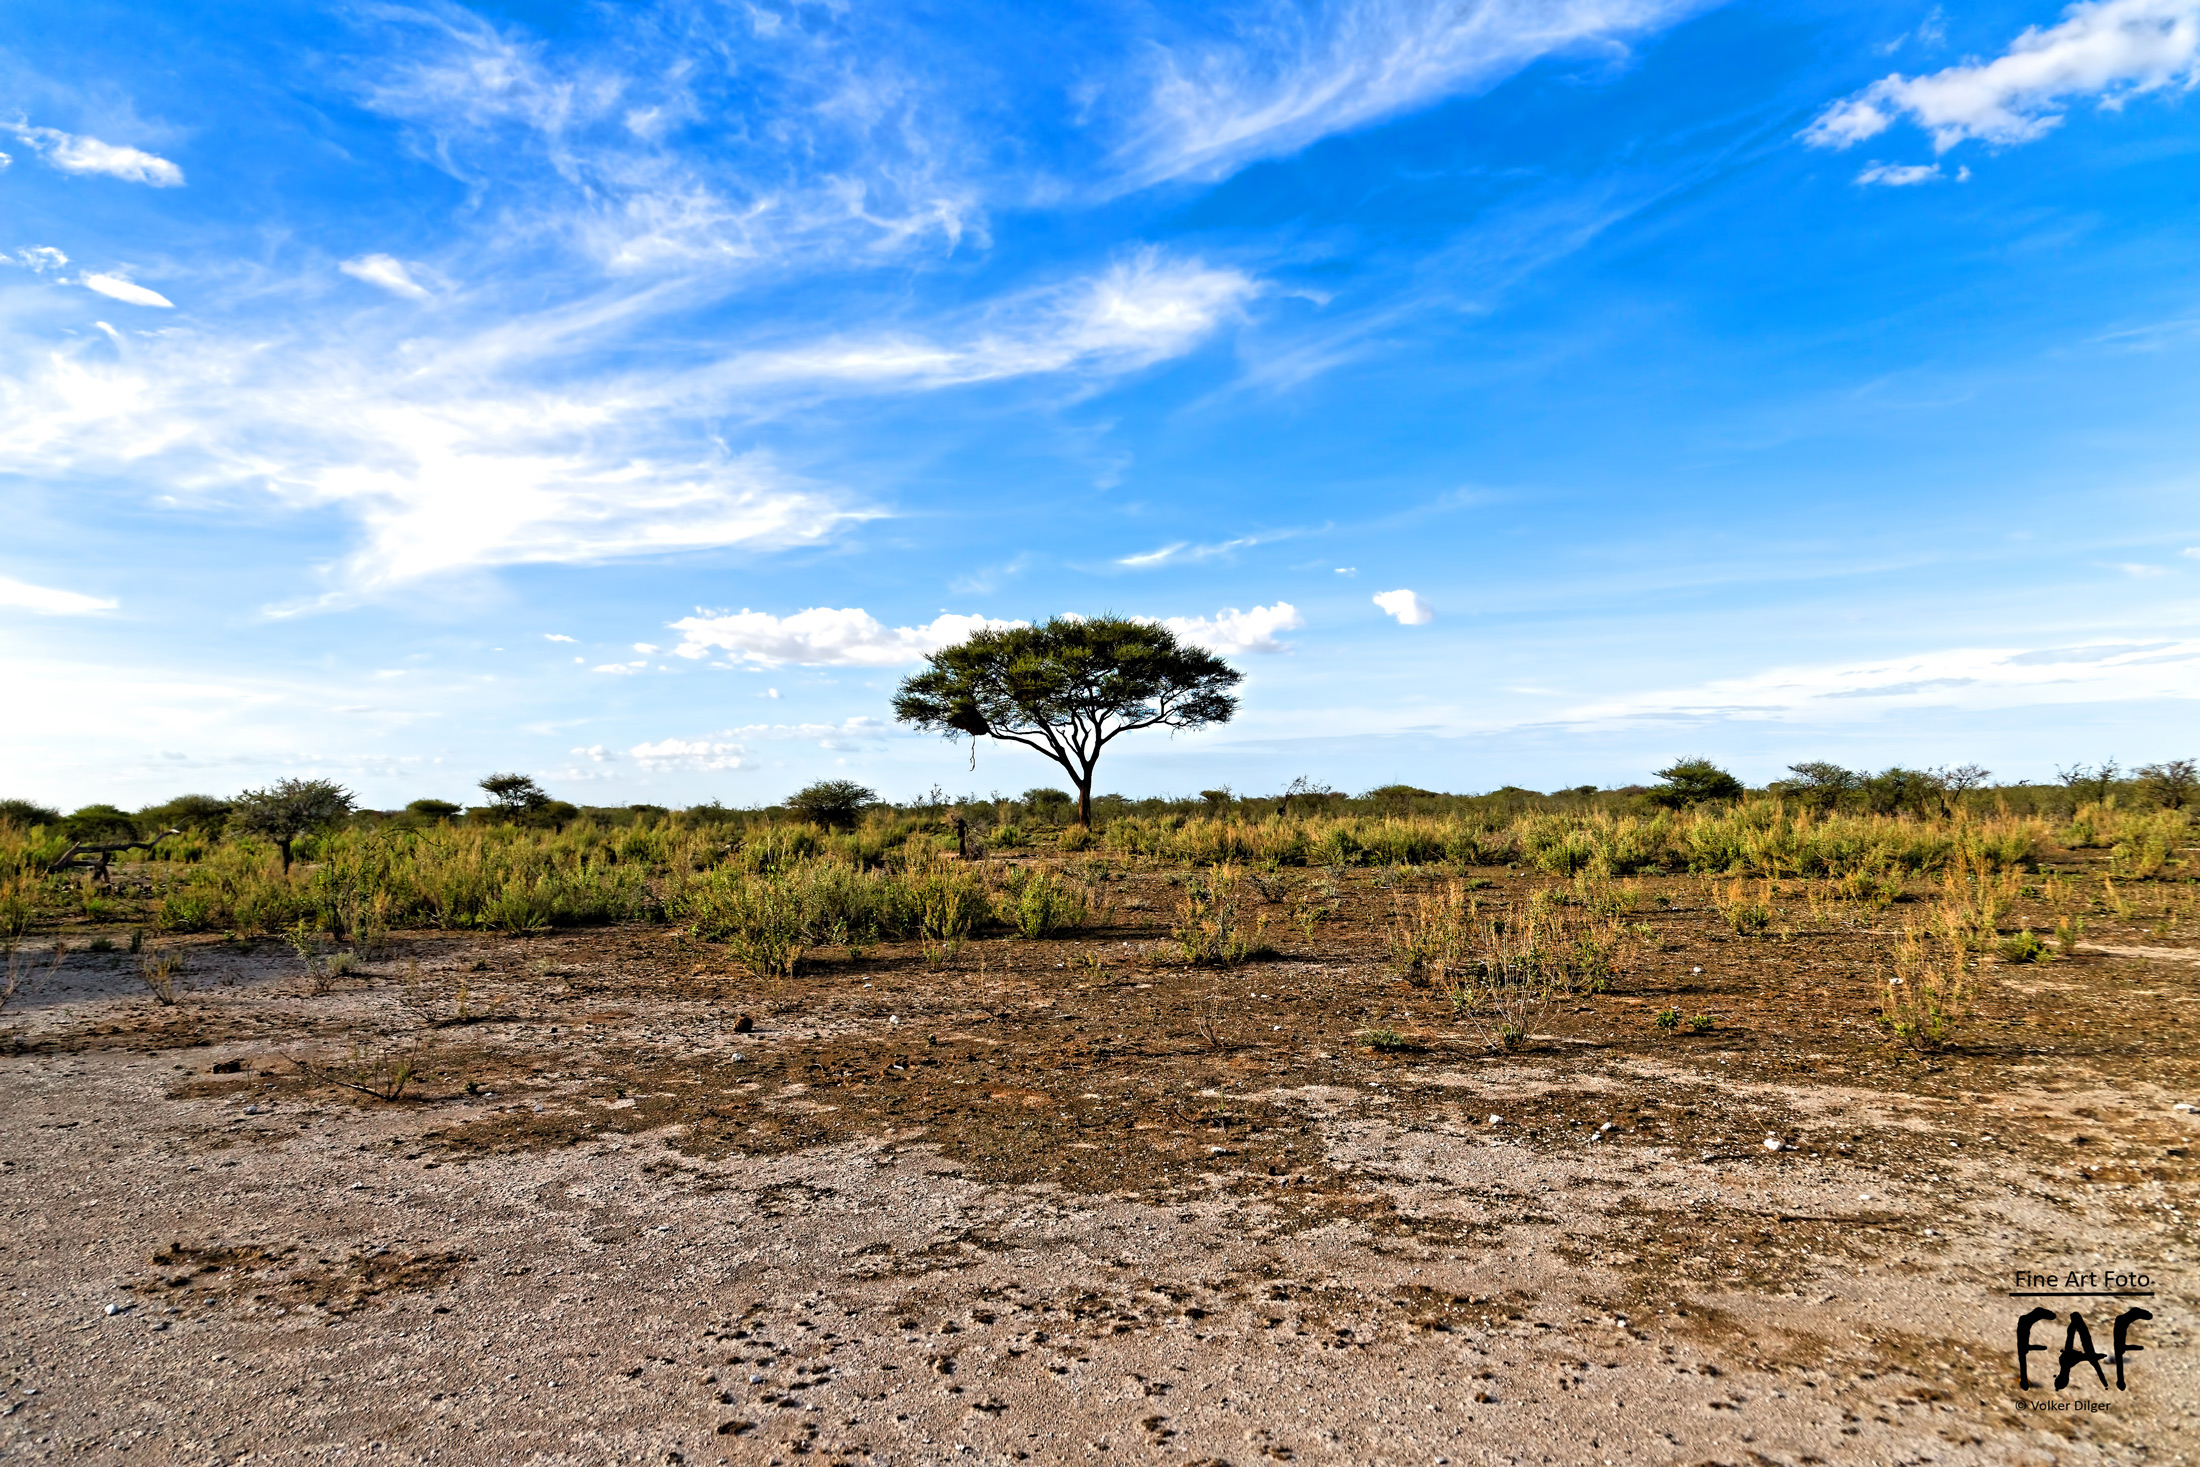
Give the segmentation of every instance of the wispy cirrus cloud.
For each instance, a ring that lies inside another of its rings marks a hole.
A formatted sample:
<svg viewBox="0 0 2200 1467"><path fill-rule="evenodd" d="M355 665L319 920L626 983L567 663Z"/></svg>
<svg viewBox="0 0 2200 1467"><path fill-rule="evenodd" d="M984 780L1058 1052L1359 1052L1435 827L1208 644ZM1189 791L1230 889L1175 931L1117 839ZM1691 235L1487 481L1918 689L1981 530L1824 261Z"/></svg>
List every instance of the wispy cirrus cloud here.
<svg viewBox="0 0 2200 1467"><path fill-rule="evenodd" d="M2110 642L2033 650L2014 648L1950 648L1866 662L1776 667L1756 674L1584 704L1568 711L1560 721L1568 723L1670 722L1691 723L1817 718L1880 718L1890 706L1946 705L1981 709L2039 704L2077 704L2162 699L2200 700L2200 641L2171 640L2142 643Z"/></svg>
<svg viewBox="0 0 2200 1467"><path fill-rule="evenodd" d="M85 615L114 609L120 604L112 599L30 583L0 574L0 608L24 610L43 615Z"/></svg>
<svg viewBox="0 0 2200 1467"><path fill-rule="evenodd" d="M158 188L182 187L186 180L181 168L169 160L131 146L110 144L99 139L19 122L8 130L58 171L82 175L101 175Z"/></svg>
<svg viewBox="0 0 2200 1467"><path fill-rule="evenodd" d="M845 489L792 476L765 453L728 450L707 427L711 419L778 390L849 393L949 388L1017 377L1106 378L1193 349L1258 287L1243 273L1143 251L1089 275L1015 296L994 309L946 322L939 338L846 339L650 373L594 366L594 359L652 328L672 302L629 296L501 319L477 331L455 320L447 337L321 339L166 337L118 358L91 357L79 345L51 348L0 382L0 464L53 471L125 469L185 500L249 485L298 506L336 506L359 524L363 542L334 569L339 594L361 594L452 570L521 563L585 563L711 547L770 549L818 542L881 512ZM85 283L131 304L167 306L167 299L115 276ZM571 385L533 386L530 377L562 366Z"/></svg>
<svg viewBox="0 0 2200 1467"><path fill-rule="evenodd" d="M342 262L338 267L342 273L396 295L417 301L430 299L430 293L414 279L405 264L389 254L375 253Z"/></svg>
<svg viewBox="0 0 2200 1467"><path fill-rule="evenodd" d="M2072 100L2091 99L2111 111L2137 95L2171 88L2190 89L2200 77L2200 0L2094 0L2069 6L2060 25L2023 30L2003 54L1988 61L1970 61L1913 78L1893 73L1823 111L1801 135L1811 146L1845 148L1881 134L1905 116L1930 133L1936 151L1943 152L1968 139L2009 146L2034 140L2062 122L2062 108Z"/></svg>
<svg viewBox="0 0 2200 1467"><path fill-rule="evenodd" d="M1216 180L1253 161L1292 153L1324 136L1376 122L1448 97L1490 87L1546 56L1620 53L1627 43L1704 7L1700 0L1271 0L1265 4L1214 11L1227 33L1155 44L1143 103L1116 158L1126 184L1140 186L1169 179Z"/></svg>
<svg viewBox="0 0 2200 1467"><path fill-rule="evenodd" d="M1258 281L1241 271L1147 248L1093 273L1011 296L966 322L949 321L941 335L888 335L833 338L795 348L739 355L703 375L712 383L753 387L820 384L882 388L938 388L1038 374L1133 371L1193 350L1261 290Z"/></svg>
<svg viewBox="0 0 2200 1467"><path fill-rule="evenodd" d="M621 31L619 45L572 53L516 27L501 27L454 6L372 11L372 26L394 45L357 79L366 106L413 129L421 156L480 190L505 189L523 233L552 232L614 272L746 268L843 256L892 257L912 248L945 251L984 229L974 145L961 124L959 95L875 31L894 27L889 16L823 7L793 9L758 27L754 8L705 8Z"/></svg>

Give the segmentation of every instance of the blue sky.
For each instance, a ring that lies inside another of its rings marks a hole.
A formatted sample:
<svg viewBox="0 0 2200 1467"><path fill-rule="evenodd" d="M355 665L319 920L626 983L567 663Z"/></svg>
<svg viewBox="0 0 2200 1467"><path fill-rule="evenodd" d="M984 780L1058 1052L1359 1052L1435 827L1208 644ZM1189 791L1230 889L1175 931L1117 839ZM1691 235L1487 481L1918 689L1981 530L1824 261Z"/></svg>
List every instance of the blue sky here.
<svg viewBox="0 0 2200 1467"><path fill-rule="evenodd" d="M853 776L892 796L1062 783L1035 755L955 746L890 726L890 691L923 653L983 620L1111 611L1167 619L1246 671L1242 714L1225 729L1118 744L1099 783L1129 793L1406 781L1446 789L1631 783L1676 754L1706 752L1761 782L1795 761L1984 763L2007 778L2200 753L2200 411L2200 0L1950 6L1487 0L1022 7L866 4L130 5L30 0L0 17L0 687L0 794L129 803L307 773L343 778L372 803L467 796L480 774L521 768L576 802L770 802L812 778Z"/></svg>

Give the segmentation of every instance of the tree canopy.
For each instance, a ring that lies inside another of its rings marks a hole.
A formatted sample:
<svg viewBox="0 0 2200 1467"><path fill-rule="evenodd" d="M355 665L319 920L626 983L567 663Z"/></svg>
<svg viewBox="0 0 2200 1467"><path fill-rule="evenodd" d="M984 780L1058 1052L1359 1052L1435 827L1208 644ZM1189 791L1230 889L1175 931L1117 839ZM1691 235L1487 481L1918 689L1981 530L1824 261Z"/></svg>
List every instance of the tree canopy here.
<svg viewBox="0 0 2200 1467"><path fill-rule="evenodd" d="M1094 769L1104 748L1124 733L1151 727L1189 729L1226 722L1237 709L1232 690L1243 676L1206 649L1183 643L1165 627L1125 616L1057 617L1037 626L981 631L928 657L928 668L904 680L893 702L897 720L951 737L987 737L1025 746L1059 764L1077 788L1079 823L1090 826Z"/></svg>
<svg viewBox="0 0 2200 1467"><path fill-rule="evenodd" d="M551 798L532 777L516 773L495 773L478 781L478 786L491 797L491 809L501 814L516 817L539 811L551 803Z"/></svg>
<svg viewBox="0 0 2200 1467"><path fill-rule="evenodd" d="M231 823L240 830L265 837L277 844L286 873L292 862L292 843L300 836L334 823L356 808L353 795L339 784L325 779L303 780L288 778L260 790L247 790L232 802Z"/></svg>
<svg viewBox="0 0 2200 1467"><path fill-rule="evenodd" d="M827 780L813 783L789 798L785 807L791 812L829 829L854 826L864 810L878 801L874 791L853 781L843 780Z"/></svg>
<svg viewBox="0 0 2200 1467"><path fill-rule="evenodd" d="M1739 800L1746 790L1739 780L1706 757L1681 758L1657 774L1664 783L1648 792L1648 798L1655 803L1674 808L1684 808L1696 804Z"/></svg>

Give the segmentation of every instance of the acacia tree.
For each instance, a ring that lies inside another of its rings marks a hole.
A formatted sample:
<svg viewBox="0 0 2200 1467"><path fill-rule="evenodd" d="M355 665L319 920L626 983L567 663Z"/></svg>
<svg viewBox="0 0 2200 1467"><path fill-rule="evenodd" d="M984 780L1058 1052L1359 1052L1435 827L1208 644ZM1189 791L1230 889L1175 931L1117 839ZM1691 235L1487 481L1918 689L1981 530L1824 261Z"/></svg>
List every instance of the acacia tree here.
<svg viewBox="0 0 2200 1467"><path fill-rule="evenodd" d="M978 631L966 641L930 655L927 668L903 681L893 702L897 720L949 736L989 737L1029 747L1060 765L1077 788L1079 824L1090 827L1094 769L1102 752L1117 736L1143 728L1191 729L1229 721L1238 703L1231 690L1243 676L1207 650L1182 643L1165 627L1126 617L1106 616L1089 619L1058 617L1038 626Z"/></svg>
<svg viewBox="0 0 2200 1467"><path fill-rule="evenodd" d="M292 864L292 844L298 837L335 823L355 807L354 796L337 783L323 779L284 779L262 790L245 791L232 802L230 821L239 830L268 838L278 847L286 875Z"/></svg>

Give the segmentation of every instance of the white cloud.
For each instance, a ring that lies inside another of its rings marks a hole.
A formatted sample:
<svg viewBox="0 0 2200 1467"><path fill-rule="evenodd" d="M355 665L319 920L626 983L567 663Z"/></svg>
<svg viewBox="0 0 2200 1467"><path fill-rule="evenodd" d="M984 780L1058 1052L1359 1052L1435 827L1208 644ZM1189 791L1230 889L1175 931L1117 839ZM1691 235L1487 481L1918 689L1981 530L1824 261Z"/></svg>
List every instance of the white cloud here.
<svg viewBox="0 0 2200 1467"><path fill-rule="evenodd" d="M1399 589L1375 594L1371 599L1380 609L1403 625L1423 625L1434 621L1434 610L1410 589Z"/></svg>
<svg viewBox="0 0 2200 1467"><path fill-rule="evenodd" d="M1133 186L1174 178L1216 180L1255 160L1289 154L1322 137L1495 84L1543 57L1566 53L1618 53L1625 38L1658 28L1701 6L1688 0L1318 0L1312 5L1270 0L1265 4L1214 10L1233 30L1224 40L1156 47L1150 91L1117 161Z"/></svg>
<svg viewBox="0 0 2200 1467"><path fill-rule="evenodd" d="M742 270L796 258L865 260L949 249L984 226L976 189L963 175L985 155L986 143L963 141L957 117L968 100L943 79L907 65L907 30L859 11L790 15L790 35L761 46L722 33L701 46L688 26L636 28L618 46L572 55L517 28L507 32L456 7L385 8L378 14L391 32L387 64L363 83L364 104L417 130L420 156L475 188L514 181L506 218L521 233L561 235L611 271ZM698 126L715 130L720 147L688 147Z"/></svg>
<svg viewBox="0 0 2200 1467"><path fill-rule="evenodd" d="M1280 535L1245 536L1211 544L1201 545L1184 542L1176 542L1153 550L1119 558L1116 563L1129 568L1148 569L1178 563L1199 561L1228 555L1238 550L1289 537L1291 531Z"/></svg>
<svg viewBox="0 0 2200 1467"><path fill-rule="evenodd" d="M18 249L12 261L7 261L43 274L48 269L59 269L67 265L68 257L59 249L49 246Z"/></svg>
<svg viewBox="0 0 2200 1467"><path fill-rule="evenodd" d="M570 636L561 634L542 634L546 640L563 643L573 643L576 639Z"/></svg>
<svg viewBox="0 0 2200 1467"><path fill-rule="evenodd" d="M83 615L114 609L119 603L115 600L41 586L0 575L0 608L28 610L42 615Z"/></svg>
<svg viewBox="0 0 2200 1467"><path fill-rule="evenodd" d="M1885 164L1874 162L1859 173L1855 181L1861 185L1880 185L1894 187L1915 186L1939 179L1943 176L1937 165L1907 165Z"/></svg>
<svg viewBox="0 0 2200 1467"><path fill-rule="evenodd" d="M797 348L737 355L707 375L717 384L742 386L829 383L875 388L942 388L1028 375L1078 371L1126 372L1189 352L1260 291L1259 283L1239 270L1170 258L1147 248L1097 274L1003 300L942 340L920 335L837 338Z"/></svg>
<svg viewBox="0 0 2200 1467"><path fill-rule="evenodd" d="M739 743L669 738L635 745L629 752L644 770L729 770L742 768L748 751Z"/></svg>
<svg viewBox="0 0 2200 1467"><path fill-rule="evenodd" d="M431 294L413 279L404 264L390 255L377 253L345 261L338 266L342 272L356 279L409 299L426 300Z"/></svg>
<svg viewBox="0 0 2200 1467"><path fill-rule="evenodd" d="M116 276L94 273L81 277L81 284L90 290L121 302L148 307L173 308L173 302L155 291Z"/></svg>
<svg viewBox="0 0 2200 1467"><path fill-rule="evenodd" d="M2110 567L2129 577L2136 578L2156 578L2167 574L2167 567L2145 563L2124 562L2114 564Z"/></svg>
<svg viewBox="0 0 2200 1467"><path fill-rule="evenodd" d="M1212 618L1168 618L1162 623L1181 638L1220 654L1277 653L1289 650L1290 644L1278 640L1276 633L1304 627L1305 621L1291 604L1280 601L1272 606L1256 606L1247 612L1229 607Z"/></svg>
<svg viewBox="0 0 2200 1467"><path fill-rule="evenodd" d="M132 147L105 143L98 139L48 128L17 125L12 130L15 136L39 152L53 166L68 173L99 174L156 187L180 187L186 182L182 170L170 161Z"/></svg>
<svg viewBox="0 0 2200 1467"><path fill-rule="evenodd" d="M633 643L633 650L646 655L655 655L661 650L657 645L643 642Z"/></svg>
<svg viewBox="0 0 2200 1467"><path fill-rule="evenodd" d="M2059 107L2071 99L2092 98L2112 110L2132 96L2173 86L2191 88L2200 77L2200 0L2096 0L2067 7L2061 25L2025 29L2001 57L1969 62L1913 78L1892 74L1823 111L1801 135L1813 146L1844 148L1882 133L1904 115L1931 133L1938 152L1971 138L2005 146L2035 140L2062 121Z"/></svg>
<svg viewBox="0 0 2200 1467"><path fill-rule="evenodd" d="M1559 721L1580 724L1781 720L1799 715L1812 719L1876 720L1908 707L1931 705L1974 709L2158 699L2200 699L2200 641L2105 643L2034 650L1983 648L1944 649L1861 664L1777 667L1755 675L1601 701L1571 709Z"/></svg>
<svg viewBox="0 0 2200 1467"><path fill-rule="evenodd" d="M889 629L862 609L813 608L782 618L745 609L738 613L703 613L668 624L684 637L674 651L684 658L699 659L718 649L734 660L768 666L787 664L849 666L894 666L914 662L979 630L1021 626L1025 623L943 613L926 626Z"/></svg>
<svg viewBox="0 0 2200 1467"><path fill-rule="evenodd" d="M583 756L595 763L615 762L618 756L601 744L574 748L568 751L575 755Z"/></svg>

